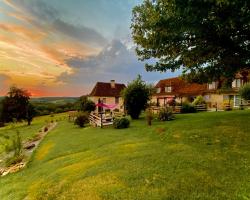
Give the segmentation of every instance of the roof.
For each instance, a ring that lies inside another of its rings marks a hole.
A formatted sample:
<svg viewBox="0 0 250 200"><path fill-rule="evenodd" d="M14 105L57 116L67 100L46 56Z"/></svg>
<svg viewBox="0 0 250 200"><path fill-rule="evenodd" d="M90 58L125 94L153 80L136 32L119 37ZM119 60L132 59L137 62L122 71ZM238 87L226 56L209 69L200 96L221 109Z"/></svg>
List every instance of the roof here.
<svg viewBox="0 0 250 200"><path fill-rule="evenodd" d="M161 89L160 93L156 93L155 95L175 95L179 96L192 95L201 95L207 91L207 84L189 83L179 77L174 77L176 78L172 78L161 80L157 83L155 87L157 88L161 88ZM171 92L165 92L165 87L168 87L166 86L171 86L172 88Z"/></svg>
<svg viewBox="0 0 250 200"><path fill-rule="evenodd" d="M113 88L111 87L111 83L109 82L97 82L90 94L89 96L93 96L108 97L117 97L121 96L121 91L125 88L126 88L125 84L117 83L115 83L115 87Z"/></svg>

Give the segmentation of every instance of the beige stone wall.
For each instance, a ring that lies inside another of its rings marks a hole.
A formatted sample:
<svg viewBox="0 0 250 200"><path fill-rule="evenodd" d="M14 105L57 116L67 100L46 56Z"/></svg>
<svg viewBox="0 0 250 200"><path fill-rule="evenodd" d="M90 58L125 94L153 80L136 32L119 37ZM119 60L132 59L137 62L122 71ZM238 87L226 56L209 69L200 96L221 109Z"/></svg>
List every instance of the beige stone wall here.
<svg viewBox="0 0 250 200"><path fill-rule="evenodd" d="M208 108L216 108L217 105L217 109L222 110L225 108L225 104L229 103L229 94L207 94L203 96L208 106ZM183 102L188 101L188 97L182 97L182 99L180 98L176 98L176 102L179 103ZM153 96L151 100L151 102L157 103L157 98L164 98L164 96ZM160 106L163 106L164 104L164 99L159 99ZM234 106L234 98L232 98L230 102L231 102L231 106ZM230 95L233 96L233 94ZM166 95L165 97L167 97Z"/></svg>
<svg viewBox="0 0 250 200"><path fill-rule="evenodd" d="M91 96L93 97L89 97L89 99L96 103L98 103L99 98L101 100L106 99L105 104L109 104L111 105L115 104L115 97L105 97ZM124 107L123 98L121 97L119 97L119 103L117 107L116 108L120 110L122 112L124 111ZM96 110L97 112L97 109Z"/></svg>
<svg viewBox="0 0 250 200"><path fill-rule="evenodd" d="M207 103L209 108L215 108L217 104L217 108L222 110L223 108L224 110L224 95L222 94L206 94L208 95L204 95L204 99L205 99Z"/></svg>

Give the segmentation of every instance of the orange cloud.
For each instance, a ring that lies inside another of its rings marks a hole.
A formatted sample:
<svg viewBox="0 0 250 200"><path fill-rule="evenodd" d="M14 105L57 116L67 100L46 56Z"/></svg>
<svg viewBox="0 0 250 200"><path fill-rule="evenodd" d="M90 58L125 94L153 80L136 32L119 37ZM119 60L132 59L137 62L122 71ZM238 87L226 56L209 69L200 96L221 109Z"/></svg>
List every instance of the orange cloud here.
<svg viewBox="0 0 250 200"><path fill-rule="evenodd" d="M19 26L11 24L0 24L0 29L4 30L4 31L13 33L14 34L24 37L28 38L26 39L36 40L44 38L46 35L46 33L36 30L32 30L24 26Z"/></svg>

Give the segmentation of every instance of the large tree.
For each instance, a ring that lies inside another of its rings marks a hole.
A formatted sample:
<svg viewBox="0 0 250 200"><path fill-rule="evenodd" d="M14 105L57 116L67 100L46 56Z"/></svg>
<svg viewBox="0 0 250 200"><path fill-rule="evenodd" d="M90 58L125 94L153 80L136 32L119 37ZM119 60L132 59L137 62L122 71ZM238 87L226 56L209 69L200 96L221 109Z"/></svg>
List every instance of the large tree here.
<svg viewBox="0 0 250 200"><path fill-rule="evenodd" d="M124 101L125 108L127 112L131 117L133 119L138 119L141 112L141 111L146 109L148 101L149 101L151 93L151 89L150 85L147 85L143 80L142 82L141 76L138 76L135 80L128 84L127 88L125 88L122 92L122 94Z"/></svg>
<svg viewBox="0 0 250 200"><path fill-rule="evenodd" d="M30 96L30 94L25 90L12 86L10 89L7 96L3 99L2 104L2 115L4 119L5 122L9 122L14 120L14 119L18 121L25 120L27 119L27 114Z"/></svg>
<svg viewBox="0 0 250 200"><path fill-rule="evenodd" d="M90 112L95 110L96 106L94 102L91 100L89 100L87 96L82 96L79 98L79 102L78 100L79 107L81 111L90 113Z"/></svg>
<svg viewBox="0 0 250 200"><path fill-rule="evenodd" d="M136 51L140 60L148 60L152 58L156 60L155 64L146 64L146 71L163 71L170 70L174 71L178 69L183 68L186 75L188 74L190 78L200 81L209 81L216 80L223 76L229 79L233 78L236 72L244 70L250 69L250 0L148 0L144 0L143 4L134 7L131 29L134 41L137 45Z"/></svg>

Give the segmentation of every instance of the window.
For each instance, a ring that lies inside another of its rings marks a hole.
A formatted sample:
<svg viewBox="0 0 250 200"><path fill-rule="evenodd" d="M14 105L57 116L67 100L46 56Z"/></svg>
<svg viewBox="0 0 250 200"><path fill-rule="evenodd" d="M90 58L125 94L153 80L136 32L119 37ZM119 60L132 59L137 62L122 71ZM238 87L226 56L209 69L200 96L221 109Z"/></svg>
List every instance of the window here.
<svg viewBox="0 0 250 200"><path fill-rule="evenodd" d="M119 104L119 97L115 97L115 104Z"/></svg>
<svg viewBox="0 0 250 200"><path fill-rule="evenodd" d="M232 82L232 86L233 88L237 88L241 87L241 83L242 83L241 79L236 79Z"/></svg>
<svg viewBox="0 0 250 200"><path fill-rule="evenodd" d="M211 97L210 95L205 95L204 97L205 101L209 101Z"/></svg>
<svg viewBox="0 0 250 200"><path fill-rule="evenodd" d="M209 90L216 89L216 82L213 82L208 84L208 88Z"/></svg>
<svg viewBox="0 0 250 200"><path fill-rule="evenodd" d="M165 88L165 92L171 92L172 91L172 87L170 86L166 86Z"/></svg>
<svg viewBox="0 0 250 200"><path fill-rule="evenodd" d="M161 88L157 88L157 91L155 92L160 93L161 92Z"/></svg>
<svg viewBox="0 0 250 200"><path fill-rule="evenodd" d="M106 98L103 98L102 101L102 103L106 103Z"/></svg>
<svg viewBox="0 0 250 200"><path fill-rule="evenodd" d="M241 103L241 99L239 95L235 95L234 98L234 105L235 107L239 107L239 106Z"/></svg>

